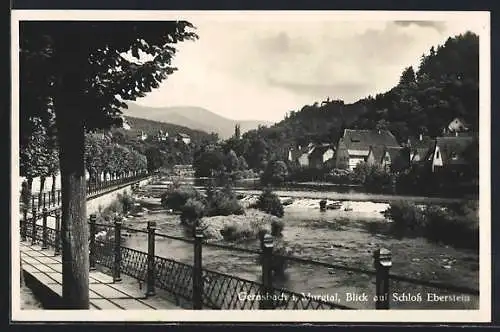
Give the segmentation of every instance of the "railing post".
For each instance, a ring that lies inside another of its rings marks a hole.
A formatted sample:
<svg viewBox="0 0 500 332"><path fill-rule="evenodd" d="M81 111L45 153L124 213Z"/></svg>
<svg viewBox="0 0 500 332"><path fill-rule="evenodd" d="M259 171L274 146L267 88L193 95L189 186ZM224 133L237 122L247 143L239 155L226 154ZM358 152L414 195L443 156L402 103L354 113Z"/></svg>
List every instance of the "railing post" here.
<svg viewBox="0 0 500 332"><path fill-rule="evenodd" d="M193 278L193 309L197 310L201 310L203 306L203 290L202 265L202 247L203 233L201 227L196 226L194 236L194 255Z"/></svg>
<svg viewBox="0 0 500 332"><path fill-rule="evenodd" d="M21 223L21 241L26 241L27 231L27 224L28 222L27 217L28 209L25 207L23 210L23 217Z"/></svg>
<svg viewBox="0 0 500 332"><path fill-rule="evenodd" d="M96 244L95 240L96 230L96 221L97 217L95 213L90 215L89 229L90 233L89 254L89 267L90 271L92 271L96 270L95 263L96 265Z"/></svg>
<svg viewBox="0 0 500 332"><path fill-rule="evenodd" d="M55 213L55 247L54 256L56 256L60 254L61 236L61 214L60 210L56 210Z"/></svg>
<svg viewBox="0 0 500 332"><path fill-rule="evenodd" d="M42 213L42 245L41 249L47 249L48 247L47 224L47 220L48 212L46 207L44 207Z"/></svg>
<svg viewBox="0 0 500 332"><path fill-rule="evenodd" d="M389 271L392 264L392 259L390 250L384 248L380 248L374 252L374 266L376 270L376 309L389 309Z"/></svg>
<svg viewBox="0 0 500 332"><path fill-rule="evenodd" d="M121 273L120 269L121 261L121 229L122 221L120 216L116 216L114 220L114 231L115 229L114 235L115 239L114 240L114 254L113 277L113 282L120 282L121 280Z"/></svg>
<svg viewBox="0 0 500 332"><path fill-rule="evenodd" d="M43 195L43 208L46 208L46 192L44 192Z"/></svg>
<svg viewBox="0 0 500 332"><path fill-rule="evenodd" d="M31 205L32 211L35 210L35 195L32 195L31 198Z"/></svg>
<svg viewBox="0 0 500 332"><path fill-rule="evenodd" d="M61 192L59 189L57 192L57 203L58 207L60 205L61 197Z"/></svg>
<svg viewBox="0 0 500 332"><path fill-rule="evenodd" d="M146 297L155 296L155 265L154 261L155 255L155 240L156 222L152 221L148 221L147 227L148 235L148 247L147 270L147 288Z"/></svg>
<svg viewBox="0 0 500 332"><path fill-rule="evenodd" d="M32 213L32 245L35 245L36 243L36 237L37 233L36 220L37 216L36 215L37 213L36 208L33 208Z"/></svg>
<svg viewBox="0 0 500 332"><path fill-rule="evenodd" d="M274 306L272 298L272 270L273 248L274 246L273 241L273 237L266 233L262 239L261 248L262 246L262 273L263 295L259 305L259 309L274 309Z"/></svg>

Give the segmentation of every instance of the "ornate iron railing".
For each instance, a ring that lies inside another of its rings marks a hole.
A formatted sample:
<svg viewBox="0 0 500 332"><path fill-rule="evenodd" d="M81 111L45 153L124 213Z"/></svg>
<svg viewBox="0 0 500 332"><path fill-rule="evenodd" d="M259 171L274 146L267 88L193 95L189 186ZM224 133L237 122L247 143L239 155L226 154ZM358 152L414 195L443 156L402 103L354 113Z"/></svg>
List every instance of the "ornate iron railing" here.
<svg viewBox="0 0 500 332"><path fill-rule="evenodd" d="M271 269L269 262L274 257L280 257L290 261L304 263L357 273L365 274L376 279L374 292L380 300L375 301L376 309L388 309L390 300L380 295L389 295L389 280L395 283L404 282L421 287L429 287L447 292L454 292L478 297L479 291L472 288L409 278L390 274L391 256L388 250L380 249L375 252L374 259L375 270L369 270L308 260L297 257L278 255L272 252L272 246L266 249L265 241L261 243L261 251L228 246L219 244L203 243L203 246L209 246L259 255L262 266L262 282L253 281L201 267L202 254L201 256L202 239L195 236L194 240L156 233L155 224L150 221L147 230L123 228L119 219L113 224L97 224L95 216L91 216L90 221L91 236L90 243L90 260L112 271L114 279L119 280L121 273L146 283L149 295L153 295L155 287L193 304L194 309L206 308L218 309L355 309L336 302L310 297L304 294L273 286ZM33 243L40 243L44 247L60 248L60 230L37 224L36 220L45 218L43 213L34 217L21 220L21 237L25 240L31 239ZM194 244L194 266L171 259L155 255L154 251L155 235L182 241ZM123 246L121 229L148 234L148 252L138 250ZM105 240L95 238L95 234L104 229L113 236Z"/></svg>

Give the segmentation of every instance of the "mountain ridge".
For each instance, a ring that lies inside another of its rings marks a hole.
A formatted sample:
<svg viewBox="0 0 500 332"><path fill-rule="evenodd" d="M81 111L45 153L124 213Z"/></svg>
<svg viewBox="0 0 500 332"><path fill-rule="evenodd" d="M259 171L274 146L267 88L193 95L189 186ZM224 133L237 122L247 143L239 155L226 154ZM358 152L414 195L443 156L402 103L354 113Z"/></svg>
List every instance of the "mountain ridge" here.
<svg viewBox="0 0 500 332"><path fill-rule="evenodd" d="M213 112L202 107L192 106L181 106L153 107L145 106L134 103L128 103L128 108L123 110L123 115L128 116L177 125L187 127L196 130L200 130L209 133L214 132L218 134L220 138L225 139L231 137L234 133L235 125L239 123L241 134L253 129L257 129L260 126L271 126L273 122L256 120L236 120L227 118Z"/></svg>

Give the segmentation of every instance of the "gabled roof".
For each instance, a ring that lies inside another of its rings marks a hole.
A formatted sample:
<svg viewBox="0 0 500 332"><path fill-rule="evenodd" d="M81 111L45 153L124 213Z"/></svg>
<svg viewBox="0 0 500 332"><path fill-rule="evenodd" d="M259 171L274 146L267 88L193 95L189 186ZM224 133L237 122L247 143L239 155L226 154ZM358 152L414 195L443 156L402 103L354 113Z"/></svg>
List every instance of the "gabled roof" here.
<svg viewBox="0 0 500 332"><path fill-rule="evenodd" d="M428 136L423 136L421 141L420 138L410 137L408 140L410 152L414 154L418 154L422 160L429 152L429 151L434 149L435 144L435 140L432 138Z"/></svg>
<svg viewBox="0 0 500 332"><path fill-rule="evenodd" d="M408 168L410 164L409 153L409 149L401 147L389 147L384 150L389 154L391 161L391 168L394 170L399 170L403 169Z"/></svg>
<svg viewBox="0 0 500 332"><path fill-rule="evenodd" d="M376 131L378 130L363 130L345 129L343 137L343 141L346 146L348 150L367 151L369 150L370 146L377 146L398 147L399 145L394 135L390 131L386 130Z"/></svg>
<svg viewBox="0 0 500 332"><path fill-rule="evenodd" d="M313 148L313 150L309 153L310 158L318 157L322 157L324 153L330 149L335 150L333 146L329 145L321 145Z"/></svg>
<svg viewBox="0 0 500 332"><path fill-rule="evenodd" d="M436 137L436 146L438 146L441 154L441 159L443 160L443 164L452 164L461 165L468 164L468 161L465 155L468 148L469 148L474 144L478 144L476 137L470 136L455 136L451 137ZM477 148L479 149L479 145Z"/></svg>
<svg viewBox="0 0 500 332"><path fill-rule="evenodd" d="M186 134L182 133L178 133L178 136L185 138L190 138L190 136Z"/></svg>
<svg viewBox="0 0 500 332"><path fill-rule="evenodd" d="M380 162L381 161L385 151L385 147L383 146L371 146L370 148L374 157L374 159L376 162Z"/></svg>

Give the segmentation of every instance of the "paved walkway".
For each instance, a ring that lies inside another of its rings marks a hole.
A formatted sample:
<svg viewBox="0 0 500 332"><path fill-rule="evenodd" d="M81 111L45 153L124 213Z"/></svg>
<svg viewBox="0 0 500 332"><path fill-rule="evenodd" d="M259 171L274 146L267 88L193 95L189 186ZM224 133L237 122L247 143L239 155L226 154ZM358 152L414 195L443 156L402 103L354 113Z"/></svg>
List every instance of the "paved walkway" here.
<svg viewBox="0 0 500 332"><path fill-rule="evenodd" d="M90 301L90 310L104 310L108 309L115 310L149 310L182 309L170 302L157 296L146 298L144 293L145 289L141 290L130 285L119 283L113 283L112 277L99 271L91 271L89 277ZM62 269L61 256L54 256L53 250L42 250L40 246L34 244L33 246L26 242L21 242L20 245L22 265L22 269L59 296L62 297Z"/></svg>

